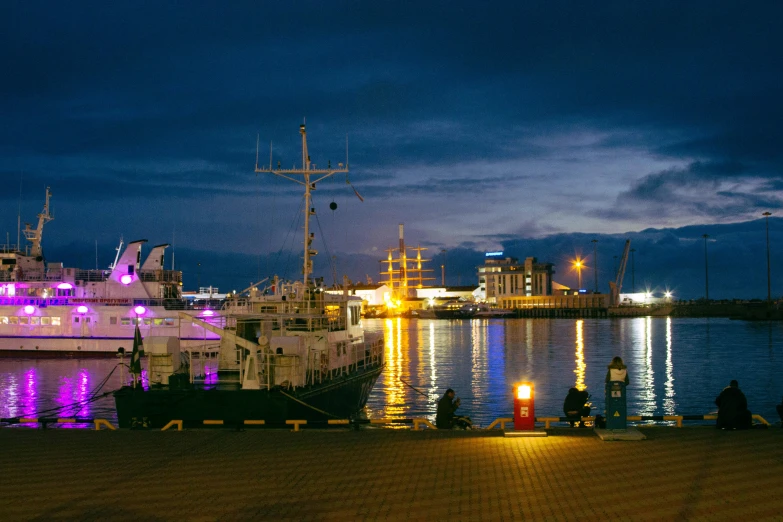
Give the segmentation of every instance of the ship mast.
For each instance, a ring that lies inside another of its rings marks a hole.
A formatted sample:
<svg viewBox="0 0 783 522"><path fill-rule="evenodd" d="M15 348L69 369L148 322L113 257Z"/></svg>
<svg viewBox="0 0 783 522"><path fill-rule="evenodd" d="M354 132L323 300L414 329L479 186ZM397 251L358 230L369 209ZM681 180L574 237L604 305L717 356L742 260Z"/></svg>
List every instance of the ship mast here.
<svg viewBox="0 0 783 522"><path fill-rule="evenodd" d="M348 173L347 158L345 165L338 163L338 168L333 169L329 161L327 169L320 169L312 168L307 146L305 125L301 124L299 130L302 140L302 169L281 169L279 161L276 169L272 168L271 157L269 168L260 168L256 162L255 173L270 173L289 180L304 186L305 190L304 213L304 234L303 281L306 287L309 283L312 272L312 264L311 257L317 254L317 251L311 248L315 233L311 233L309 224L310 216L315 214L315 209L311 207L311 193L316 187L317 183L337 173Z"/></svg>

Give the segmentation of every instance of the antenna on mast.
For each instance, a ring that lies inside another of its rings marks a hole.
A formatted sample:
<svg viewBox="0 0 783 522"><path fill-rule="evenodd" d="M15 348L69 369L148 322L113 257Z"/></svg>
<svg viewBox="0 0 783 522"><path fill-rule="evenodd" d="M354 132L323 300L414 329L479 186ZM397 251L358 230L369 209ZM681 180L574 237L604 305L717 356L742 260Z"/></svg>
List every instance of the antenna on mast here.
<svg viewBox="0 0 783 522"><path fill-rule="evenodd" d="M256 169L258 168L259 148L260 133L257 133L257 141L256 154L256 158L255 165Z"/></svg>

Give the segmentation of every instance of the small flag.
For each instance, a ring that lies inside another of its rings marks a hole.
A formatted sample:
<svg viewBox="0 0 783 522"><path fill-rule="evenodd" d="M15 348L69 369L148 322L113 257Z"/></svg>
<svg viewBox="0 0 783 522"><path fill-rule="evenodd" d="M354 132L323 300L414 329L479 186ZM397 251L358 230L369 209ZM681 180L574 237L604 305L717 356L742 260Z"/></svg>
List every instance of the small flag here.
<svg viewBox="0 0 783 522"><path fill-rule="evenodd" d="M357 196L360 200L362 202L365 200L362 197L355 188L354 188L352 184L351 187L354 191Z"/></svg>
<svg viewBox="0 0 783 522"><path fill-rule="evenodd" d="M133 378L134 384L142 372L141 363L141 357L144 353L143 342L138 324L136 324L131 360L130 365L130 370L134 377Z"/></svg>

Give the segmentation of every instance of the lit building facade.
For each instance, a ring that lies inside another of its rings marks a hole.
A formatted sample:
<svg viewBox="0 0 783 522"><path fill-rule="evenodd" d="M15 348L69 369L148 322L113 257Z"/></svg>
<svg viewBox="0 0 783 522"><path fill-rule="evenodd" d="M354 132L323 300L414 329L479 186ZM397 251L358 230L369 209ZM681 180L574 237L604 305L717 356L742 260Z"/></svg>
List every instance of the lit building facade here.
<svg viewBox="0 0 783 522"><path fill-rule="evenodd" d="M491 252L486 254L485 265L478 267L479 285L482 291L484 299L489 303L498 304L503 300L510 297L531 296L552 296L552 277L554 273L554 265L550 263L539 263L535 257L529 257L521 264L515 257L503 257L503 252Z"/></svg>

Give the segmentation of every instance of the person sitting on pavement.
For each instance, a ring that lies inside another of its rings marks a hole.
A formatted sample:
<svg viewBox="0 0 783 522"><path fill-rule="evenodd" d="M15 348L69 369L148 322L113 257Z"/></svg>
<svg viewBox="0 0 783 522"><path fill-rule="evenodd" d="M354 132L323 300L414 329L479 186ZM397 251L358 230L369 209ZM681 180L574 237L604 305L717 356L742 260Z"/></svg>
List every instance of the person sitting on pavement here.
<svg viewBox="0 0 783 522"><path fill-rule="evenodd" d="M455 393L453 389L449 388L444 395L439 401L437 406L436 423L436 427L439 429L452 429L454 422L454 413L460 404L460 399L458 398L454 401Z"/></svg>
<svg viewBox="0 0 783 522"><path fill-rule="evenodd" d="M747 406L747 400L744 394L739 388L737 380L731 380L729 386L723 389L715 401L718 409L716 428L723 429L748 429L752 427L752 415Z"/></svg>
<svg viewBox="0 0 783 522"><path fill-rule="evenodd" d="M592 407L585 405L589 398L589 393L585 390L580 391L575 387L570 388L564 401L563 408L566 417L568 417L571 427L574 427L577 421L580 427L586 427L581 417L588 417Z"/></svg>
<svg viewBox="0 0 783 522"><path fill-rule="evenodd" d="M609 365L605 380L606 383L617 381L620 382L624 382L626 386L629 385L629 377L627 371L627 367L623 362L622 358L618 356L615 356Z"/></svg>
<svg viewBox="0 0 783 522"><path fill-rule="evenodd" d="M783 400L781 400L781 404L777 405L776 406L776 410L781 420L781 427L783 427Z"/></svg>

